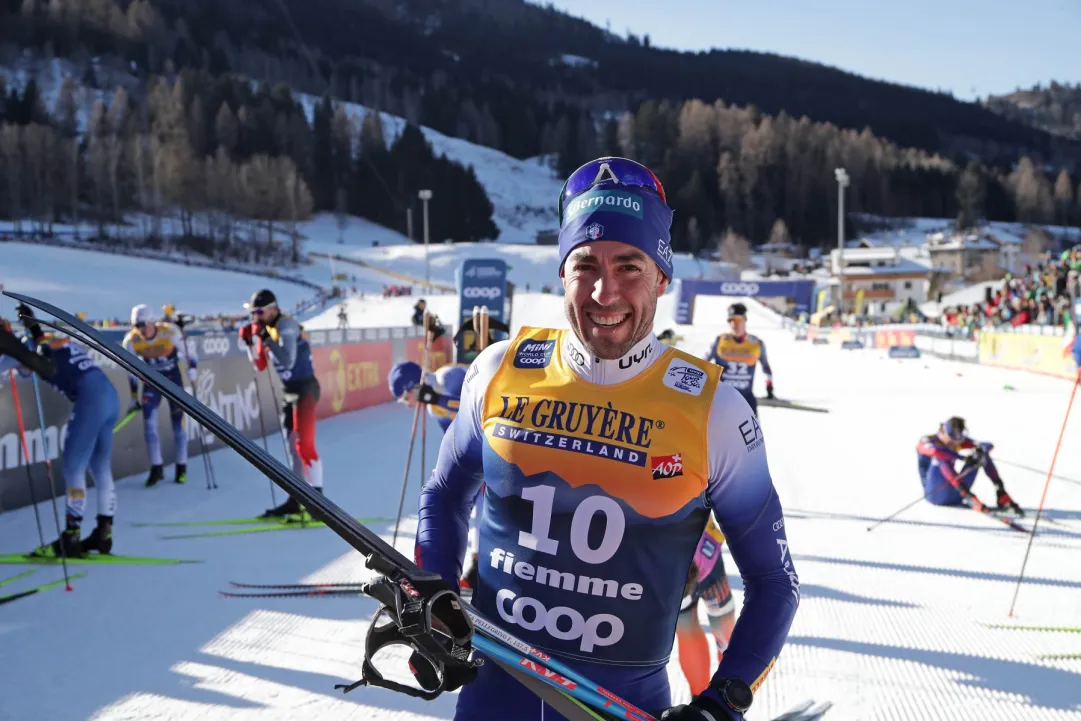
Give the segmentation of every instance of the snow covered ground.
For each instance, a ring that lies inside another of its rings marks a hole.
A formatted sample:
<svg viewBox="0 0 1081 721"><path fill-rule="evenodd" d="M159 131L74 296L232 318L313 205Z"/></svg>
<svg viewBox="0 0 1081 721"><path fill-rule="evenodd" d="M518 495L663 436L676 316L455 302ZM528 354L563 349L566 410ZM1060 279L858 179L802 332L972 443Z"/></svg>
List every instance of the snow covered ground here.
<svg viewBox="0 0 1081 721"><path fill-rule="evenodd" d="M128 319L133 303L147 303L159 313L163 304L172 303L185 312L196 314L243 313L243 304L257 288L272 287L284 307L292 307L296 302L313 297L316 291L307 287L240 272L226 271L85 250L28 243L0 242L0 284L4 289L35 296L73 312L85 312L90 319L111 318ZM14 307L11 299L0 296L0 315L14 317ZM323 276L322 284L330 285L330 269L322 265L311 269L312 277Z"/></svg>
<svg viewBox="0 0 1081 721"><path fill-rule="evenodd" d="M828 408L828 415L762 406L760 412L773 476L786 511L786 527L802 589L802 602L787 645L747 718L762 721L808 698L834 702L826 721L1040 719L1081 720L1081 660L1048 660L1041 655L1081 653L1081 634L994 629L987 624L1081 626L1081 451L1073 418L1057 463L1040 526L1012 620L1007 615L1028 538L972 511L919 504L871 532L867 527L920 496L914 448L917 439L951 413L965 416L976 439L990 440L1009 491L1032 514L1038 504L1069 394L1069 383L1033 375L927 359L894 361L875 351L847 351L795 341L752 306L751 328L768 342L778 396ZM427 704L386 691L360 688L345 696L332 685L356 680L372 602L365 599L228 599L217 596L232 581L259 583L354 581L367 577L362 560L330 531L318 529L208 538L164 539L185 529L133 527L134 522L210 519L252 515L271 505L268 484L231 450L212 454L220 490L206 491L200 462L192 463L189 484L144 489L140 477L121 480L115 552L201 560L199 564L145 568L89 566L70 594L58 588L0 607L0 645L4 662L0 721L220 720L426 721L453 717L454 693ZM320 422L318 439L330 497L356 516L394 518L411 416L406 408L388 404ZM0 551L28 551L38 538L30 508L4 514L0 527ZM432 463L439 438L431 426L424 465L414 461L406 509L415 509L421 470ZM700 353L720 328L703 325L680 328L689 351ZM60 568L44 567L4 591L59 578ZM535 323L563 325L559 304L535 308ZM701 298L696 318L712 318L729 299ZM411 515L397 544L408 554L416 519ZM677 665L669 668L677 700L688 696ZM738 604L744 592L730 556L727 562ZM390 540L391 522L378 520L370 525ZM991 485L980 479L973 490L991 499ZM0 566L0 580L28 567ZM53 526L49 504L40 504L46 529ZM270 451L281 456L281 438L269 437Z"/></svg>

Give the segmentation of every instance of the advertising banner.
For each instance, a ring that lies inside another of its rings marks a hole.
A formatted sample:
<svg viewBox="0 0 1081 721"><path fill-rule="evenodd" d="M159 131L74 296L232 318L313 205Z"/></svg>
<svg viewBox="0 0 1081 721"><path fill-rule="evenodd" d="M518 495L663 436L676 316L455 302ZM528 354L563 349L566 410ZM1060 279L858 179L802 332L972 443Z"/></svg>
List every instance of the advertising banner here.
<svg viewBox="0 0 1081 721"><path fill-rule="evenodd" d="M313 362L321 388L320 398L317 408L317 418L321 419L393 400L386 380L393 362L393 347L391 341L377 341L366 343L351 343L313 348Z"/></svg>
<svg viewBox="0 0 1081 721"><path fill-rule="evenodd" d="M906 329L874 330L874 348L889 348L897 346L915 346L915 331Z"/></svg>
<svg viewBox="0 0 1081 721"><path fill-rule="evenodd" d="M1072 380L1076 377L1077 369L1070 354L1063 355L1065 339L1059 336L1012 333L985 332L980 334L979 343L979 363L988 365L1025 370Z"/></svg>
<svg viewBox="0 0 1081 721"><path fill-rule="evenodd" d="M684 325L691 324L694 314L694 305L697 295L711 295L753 297L779 297L790 298L796 307L797 312L810 312L814 290L814 280L769 281L761 280L743 280L715 281L692 279L677 279L676 284L677 301L675 322Z"/></svg>
<svg viewBox="0 0 1081 721"><path fill-rule="evenodd" d="M323 418L391 400L386 379L392 364L409 356L419 362L424 342L418 327L331 330L307 332L322 392L317 417ZM72 404L47 384L39 381L45 423L39 421L32 380L28 378L16 381L30 453L29 474L26 454L22 451L11 384L0 378L0 512L28 505L32 496L40 502L52 496L44 462L48 456L59 495L64 493L62 476L64 435ZM273 401L282 402L282 387L272 368L257 375L236 332L188 331L185 339L198 360L198 376L192 389L197 398L248 438L258 438L263 426L269 436L278 434L280 410ZM143 416L139 413L113 435L113 477L141 484L149 471ZM225 447L217 437L201 428L186 414L183 421L188 435L189 473L200 468L199 453ZM166 467L166 483L171 483L175 449L167 399L163 399L158 409L157 430ZM89 354L106 373L117 392L122 417L131 400L127 372L95 351ZM434 367L453 361L452 344L449 336L437 340L432 356ZM125 332L109 330L106 335L119 345Z"/></svg>
<svg viewBox="0 0 1081 721"><path fill-rule="evenodd" d="M483 306L488 308L489 318L503 322L507 321L505 310L507 294L507 269L506 262L500 259L471 259L464 260L457 273L457 285L459 297L459 315L455 327L459 329L464 321L472 318L473 306ZM471 345L471 340L464 332L459 339L457 353L459 357L466 357L466 345Z"/></svg>

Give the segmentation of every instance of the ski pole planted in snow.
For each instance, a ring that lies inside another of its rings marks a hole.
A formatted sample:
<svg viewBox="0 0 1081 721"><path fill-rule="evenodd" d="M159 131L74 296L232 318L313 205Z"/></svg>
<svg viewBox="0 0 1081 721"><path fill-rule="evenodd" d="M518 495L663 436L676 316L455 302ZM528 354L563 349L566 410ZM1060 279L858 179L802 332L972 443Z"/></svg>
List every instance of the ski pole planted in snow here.
<svg viewBox="0 0 1081 721"><path fill-rule="evenodd" d="M15 384L16 380L14 370L9 368L9 376L21 443L23 451L29 489L39 532L40 548L45 548L45 543L35 495L33 489L33 480L30 468L32 459L26 438L25 426L18 391ZM52 502L58 537L58 543L63 569L66 589L71 591L70 580L67 565L66 550L60 536L62 532L60 528L55 496L55 487L52 483L51 464L49 470L50 485L52 486ZM34 381L35 393L38 389L36 374L32 376ZM43 444L44 442L44 418L41 422ZM45 454L47 463L47 451Z"/></svg>
<svg viewBox="0 0 1081 721"><path fill-rule="evenodd" d="M1081 369L1079 369L1077 377L1073 385L1066 411L1052 458L1031 534L1029 539L1008 615L1013 617L1017 599L1026 568L1035 534L1042 512L1064 434L1078 387L1081 383Z"/></svg>

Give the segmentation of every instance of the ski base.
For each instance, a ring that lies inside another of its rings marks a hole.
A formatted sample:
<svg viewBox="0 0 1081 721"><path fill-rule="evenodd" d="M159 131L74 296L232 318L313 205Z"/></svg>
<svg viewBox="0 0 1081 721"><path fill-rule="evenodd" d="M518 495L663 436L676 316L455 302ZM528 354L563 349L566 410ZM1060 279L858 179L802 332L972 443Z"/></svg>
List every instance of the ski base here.
<svg viewBox="0 0 1081 721"><path fill-rule="evenodd" d="M29 576L36 572L36 569L30 569L14 576L0 581L0 587L11 584Z"/></svg>
<svg viewBox="0 0 1081 721"><path fill-rule="evenodd" d="M759 406L765 406L813 412L822 413L830 413L828 409L808 405L794 401L783 400L775 398L771 399L767 397L765 398L758 398L757 402Z"/></svg>
<svg viewBox="0 0 1081 721"><path fill-rule="evenodd" d="M270 590L301 590L325 588L343 588L354 589L359 588L364 584L360 582L328 583L307 583L285 584L248 584L230 581L230 585L235 588Z"/></svg>
<svg viewBox="0 0 1081 721"><path fill-rule="evenodd" d="M261 518L262 525L257 525L244 523L228 524L215 524L219 526L229 526L217 530L195 531L188 533L180 533L161 536L161 538L170 540L192 538L216 537L278 531L299 530L319 528L326 528L326 524L313 519L305 522L295 521L286 522L270 521ZM357 518L358 522L369 524L390 519L363 519ZM196 526L195 528L208 526Z"/></svg>
<svg viewBox="0 0 1081 721"><path fill-rule="evenodd" d="M822 717L832 706L832 702L823 702L816 705L813 700L808 700L797 705L788 711L772 719L771 721L814 721Z"/></svg>
<svg viewBox="0 0 1081 721"><path fill-rule="evenodd" d="M311 588L304 590L282 591L259 591L243 593L220 591L220 596L228 598L299 598L322 597L354 597L367 595L360 587L349 589L323 588Z"/></svg>
<svg viewBox="0 0 1081 721"><path fill-rule="evenodd" d="M43 591L57 587L67 585L65 579L59 579L59 580L22 591L0 596L0 605L33 595ZM69 582L84 577L88 574L84 571L67 577ZM24 577L29 574L21 574L15 578ZM13 579L8 579L8 583Z"/></svg>
<svg viewBox="0 0 1081 721"><path fill-rule="evenodd" d="M1004 624L984 624L986 628L1012 630L1019 630L1039 632L1074 633L1081 633L1081 627L1064 627L1042 626L1031 626Z"/></svg>
<svg viewBox="0 0 1081 721"><path fill-rule="evenodd" d="M222 519L195 521L165 522L134 522L130 524L134 527L156 527L171 528L227 526L265 525L303 525L300 520L294 520L288 517L283 520L272 517L250 517L246 518ZM358 522L370 523L388 521L392 519L387 518L357 518ZM309 519L306 524L318 523L315 519Z"/></svg>
<svg viewBox="0 0 1081 721"><path fill-rule="evenodd" d="M84 557L74 557L66 559L68 564L81 565L87 564L96 565L171 565L195 563L202 563L202 560L194 560L106 554L92 554ZM57 565L61 565L62 559L58 557L38 557L27 554L0 554L0 564Z"/></svg>

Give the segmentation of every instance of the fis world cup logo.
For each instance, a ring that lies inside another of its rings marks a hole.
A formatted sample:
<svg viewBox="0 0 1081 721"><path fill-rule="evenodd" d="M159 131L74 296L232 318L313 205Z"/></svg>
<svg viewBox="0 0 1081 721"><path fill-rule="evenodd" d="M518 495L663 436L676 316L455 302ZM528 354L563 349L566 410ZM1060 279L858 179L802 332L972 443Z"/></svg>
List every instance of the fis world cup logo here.
<svg viewBox="0 0 1081 721"><path fill-rule="evenodd" d="M662 456L655 456L651 457L651 463L652 477L654 480L674 478L683 475L683 468L682 455L678 452L677 454Z"/></svg>

